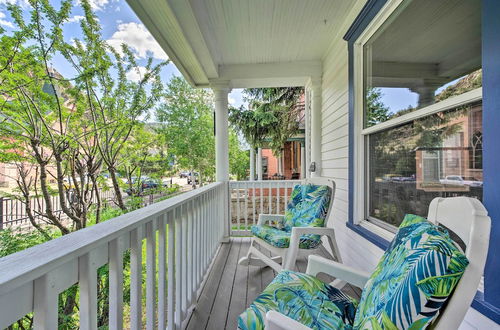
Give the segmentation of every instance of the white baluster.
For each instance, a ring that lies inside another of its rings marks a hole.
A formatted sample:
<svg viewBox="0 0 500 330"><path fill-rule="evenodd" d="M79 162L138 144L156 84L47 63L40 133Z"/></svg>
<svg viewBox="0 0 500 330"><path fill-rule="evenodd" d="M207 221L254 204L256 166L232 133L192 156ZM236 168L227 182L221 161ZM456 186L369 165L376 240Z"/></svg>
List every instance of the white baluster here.
<svg viewBox="0 0 500 330"><path fill-rule="evenodd" d="M58 325L58 295L54 288L54 283L51 283L48 273L34 281L34 304L33 308L34 316L34 322L33 326L35 330L53 329L57 329Z"/></svg>
<svg viewBox="0 0 500 330"><path fill-rule="evenodd" d="M269 180L267 185L268 187L268 214L272 214L272 186L270 181Z"/></svg>
<svg viewBox="0 0 500 330"><path fill-rule="evenodd" d="M176 271L175 258L176 254L175 247L176 238L175 236L176 228L174 216L175 216L175 211L172 211L167 214L168 236L167 242L168 246L168 257L167 264L168 270L167 279L168 283L167 292L167 312L168 330L176 330L175 314L176 280L175 279Z"/></svg>
<svg viewBox="0 0 500 330"><path fill-rule="evenodd" d="M236 231L239 236L239 231L241 230L240 215L241 217L240 202L240 184L238 181L238 185L236 190L237 194L237 224Z"/></svg>
<svg viewBox="0 0 500 330"><path fill-rule="evenodd" d="M155 311L156 304L156 243L155 220L153 220L146 224L146 329L150 330L154 329L156 322L156 309Z"/></svg>
<svg viewBox="0 0 500 330"><path fill-rule="evenodd" d="M166 250L166 228L165 215L160 215L158 225L159 230L158 237L158 329L166 329L166 316L167 312L166 299L166 286L167 282L166 271L166 257L167 259Z"/></svg>
<svg viewBox="0 0 500 330"><path fill-rule="evenodd" d="M131 273L130 278L130 329L142 329L142 228L139 227L131 231L130 238L130 269Z"/></svg>
<svg viewBox="0 0 500 330"><path fill-rule="evenodd" d="M256 223L256 201L255 197L256 189L255 181L253 181L252 184L252 207L253 225L257 224Z"/></svg>
<svg viewBox="0 0 500 330"><path fill-rule="evenodd" d="M183 313L182 311L183 301L182 287L184 281L182 271L183 256L182 247L183 249L182 240L183 240L182 233L182 205L176 209L175 222L175 258L176 256L175 265L175 304L176 308L175 313L175 322L176 328L181 329Z"/></svg>
<svg viewBox="0 0 500 330"><path fill-rule="evenodd" d="M123 329L123 252L121 246L119 237L109 243L109 325L110 329Z"/></svg>
<svg viewBox="0 0 500 330"><path fill-rule="evenodd" d="M79 308L80 314L80 329L87 330L92 330L97 329L97 275L96 268L92 259L93 253L89 253L79 257L79 270L80 304Z"/></svg>

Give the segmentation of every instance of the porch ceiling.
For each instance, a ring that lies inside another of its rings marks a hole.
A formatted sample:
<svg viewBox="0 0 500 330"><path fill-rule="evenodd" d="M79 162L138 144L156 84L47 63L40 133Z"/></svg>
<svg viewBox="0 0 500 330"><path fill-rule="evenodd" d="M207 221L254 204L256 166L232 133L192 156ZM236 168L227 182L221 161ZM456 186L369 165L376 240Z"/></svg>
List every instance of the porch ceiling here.
<svg viewBox="0 0 500 330"><path fill-rule="evenodd" d="M334 37L339 31L346 16L357 1L333 0L316 0L312 1L294 0L191 0L184 1L168 0L152 0L146 1L128 0L129 4L186 78L195 86L204 87L215 81L229 82L232 87L259 87L304 85L308 78L321 76L321 61Z"/></svg>

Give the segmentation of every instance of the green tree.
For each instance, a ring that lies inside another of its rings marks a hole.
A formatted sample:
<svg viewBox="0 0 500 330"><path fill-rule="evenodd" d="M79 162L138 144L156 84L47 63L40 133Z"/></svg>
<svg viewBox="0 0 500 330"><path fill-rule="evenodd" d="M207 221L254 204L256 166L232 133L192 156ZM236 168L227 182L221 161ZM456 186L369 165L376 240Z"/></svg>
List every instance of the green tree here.
<svg viewBox="0 0 500 330"><path fill-rule="evenodd" d="M365 126L369 127L387 120L390 118L389 108L385 105L381 99L383 94L379 88L371 88L367 90L366 97L366 121Z"/></svg>
<svg viewBox="0 0 500 330"><path fill-rule="evenodd" d="M235 131L230 128L229 135L229 168L230 174L234 176L238 180L246 180L248 176L249 164L249 150L243 150L243 147Z"/></svg>
<svg viewBox="0 0 500 330"><path fill-rule="evenodd" d="M26 236L27 244L18 244L24 237L16 237L17 248L9 248L7 252L56 237L88 226L91 218L93 223L99 222L102 207L99 196L100 174L104 166L113 178L113 184L120 208L126 209L116 175L118 168L127 158L124 148L140 123L140 119L155 106L163 87L159 74L166 62L154 63L151 58L146 62L146 72L138 82L129 81L125 76L132 70L140 71L136 59L125 44L119 53L109 46L101 37L101 28L87 0L80 0L85 16L80 25L83 37L79 40L66 41L63 36L64 28L71 12L72 0L62 0L56 9L48 0L28 0L29 5L25 11L13 4L8 7L15 24L14 32L7 34L0 28L0 96L0 161L15 163L18 170L17 182L19 191L11 196L24 203L26 214L43 239ZM75 328L77 319L73 315L78 308L76 286L65 292L59 304L59 321L62 327ZM49 63L65 61L74 68L75 76L63 77ZM105 301L107 296L105 273L99 289L100 300ZM107 317L107 308L101 308L99 314L99 324L104 324ZM36 196L44 200L36 210L32 208L32 200ZM53 202L53 195L58 195L62 212L57 211ZM17 324L18 328L30 328L29 317ZM135 144L136 150L142 150L142 146ZM39 224L40 217L45 224Z"/></svg>
<svg viewBox="0 0 500 330"><path fill-rule="evenodd" d="M169 151L175 155L178 165L182 168L186 168L200 173L200 184L206 179L213 179L215 172L215 146L213 112L213 100L212 95L209 91L201 89L193 89L182 77L173 77L167 85L164 95L164 101L161 106L157 109L156 114L157 118L161 125L158 131L163 134L168 145Z"/></svg>
<svg viewBox="0 0 500 330"><path fill-rule="evenodd" d="M64 55L79 74L75 81L78 92L73 96L83 102L93 124L94 135L100 155L111 178L118 206L124 210L126 207L122 197L120 186L116 175L122 159L128 156L122 152L127 141L133 133L134 128L139 124L139 118L148 114L155 106L159 100L163 89L163 84L160 77L161 70L169 61L165 61L155 64L152 57L148 58L144 73L136 83L126 78L129 71L141 72L140 67L136 62L135 57L126 44L122 44L120 53L102 41L101 28L87 1L82 1L86 19L82 21L81 25L84 36L83 40L74 39L71 45L67 43L64 46Z"/></svg>
<svg viewBox="0 0 500 330"><path fill-rule="evenodd" d="M262 147L266 139L270 140L269 145L275 155L280 155L284 144L287 140L298 132L298 126L303 108L299 103L300 97L304 92L303 88L295 87L289 88L267 88L245 89L246 99L249 103L249 108L231 108L229 119L233 127L241 133L252 148Z"/></svg>

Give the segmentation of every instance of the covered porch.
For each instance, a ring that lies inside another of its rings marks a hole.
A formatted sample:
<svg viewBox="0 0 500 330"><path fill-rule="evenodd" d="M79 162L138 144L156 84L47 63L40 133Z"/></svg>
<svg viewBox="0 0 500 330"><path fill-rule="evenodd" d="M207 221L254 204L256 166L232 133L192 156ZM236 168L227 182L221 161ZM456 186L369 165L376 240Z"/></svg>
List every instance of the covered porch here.
<svg viewBox="0 0 500 330"><path fill-rule="evenodd" d="M372 19L388 19L375 14L385 5L397 6L402 1L320 0L311 4L302 0L280 1L222 1L217 0L163 1L144 1L128 0L129 4L192 86L212 89L214 94L216 151L216 182L200 188L4 258L0 260L0 327L5 328L26 314L34 313L34 329L58 329L58 295L73 285L79 285L80 329L97 329L98 290L97 285L98 269L107 265L109 272L109 329L155 329L235 329L237 317L276 275L271 268L238 265L237 261L247 250L251 225L255 224L260 213L282 214L295 181L262 181L262 156L253 154L257 159L251 169L252 181L233 182L229 180L228 126L228 95L233 88L245 88L305 86L305 120L304 177L328 177L335 181L337 190L326 226L334 228L343 260L347 265L371 272L395 233L365 219L364 181L360 180L366 172L364 154L361 138L370 133L369 129L361 134L363 123L352 105L363 88L352 86L353 64L363 65L351 52L356 43L343 40L357 28L368 26ZM462 325L464 330L498 326L499 286L493 276L498 269L498 261L491 258L499 248L492 243L484 284L489 291L479 291ZM492 156L483 160L492 185L485 187L485 203L493 220L500 215L498 205L498 158ZM500 31L496 16L481 14L490 31L489 44L499 35L491 31ZM360 289L347 285L343 290L352 297L359 299ZM499 113L489 110L486 122L499 123ZM130 255L130 277L124 280L123 264ZM297 270L305 271L306 259L302 256L297 263ZM499 239L498 225L493 225L491 242ZM498 145L491 143L489 153L499 155ZM499 128L489 127L489 138L500 132ZM490 64L491 74L500 72L497 63ZM498 76L484 78L496 87ZM124 319L124 300L131 306ZM429 90L421 90L423 102L429 96ZM482 91L475 91L475 101L482 98ZM323 247L320 254L329 258L329 252ZM496 102L484 103L495 110ZM123 297L127 287L131 297ZM491 46L494 54L499 46Z"/></svg>

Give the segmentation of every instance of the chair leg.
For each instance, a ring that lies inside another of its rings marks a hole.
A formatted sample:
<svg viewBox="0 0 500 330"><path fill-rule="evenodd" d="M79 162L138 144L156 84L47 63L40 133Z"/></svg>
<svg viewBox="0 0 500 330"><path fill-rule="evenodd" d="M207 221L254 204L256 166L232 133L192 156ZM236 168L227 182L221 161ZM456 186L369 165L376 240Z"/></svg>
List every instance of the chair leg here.
<svg viewBox="0 0 500 330"><path fill-rule="evenodd" d="M248 266L250 263L252 252L252 250L254 242L254 238L252 237L251 241L250 246L246 255L247 256L242 257L238 262L238 264L246 266Z"/></svg>
<svg viewBox="0 0 500 330"><path fill-rule="evenodd" d="M268 257L266 256L265 260L269 259L272 262L271 265L267 262L263 260L260 256L262 253L255 245L256 243L253 237L250 246L246 256L242 257L238 262L238 264L246 266L252 265L253 266L258 266L265 267L270 266L276 270L276 264L281 264L283 258L280 256ZM258 257L254 257L255 254Z"/></svg>
<svg viewBox="0 0 500 330"><path fill-rule="evenodd" d="M342 260L340 252L337 244L336 241L334 232L332 231L331 233L326 235L330 247L334 258L336 262L342 263Z"/></svg>
<svg viewBox="0 0 500 330"><path fill-rule="evenodd" d="M290 244L285 257L283 261L283 269L288 270L294 270L296 262L299 247L296 243L295 245Z"/></svg>

